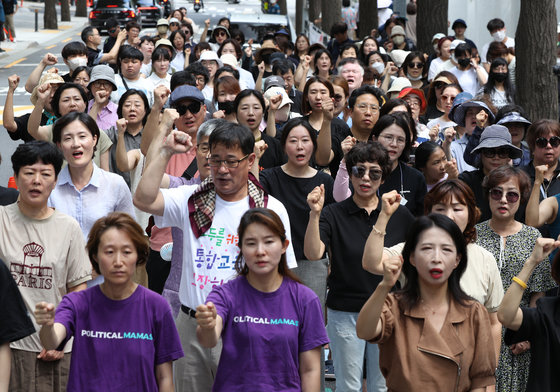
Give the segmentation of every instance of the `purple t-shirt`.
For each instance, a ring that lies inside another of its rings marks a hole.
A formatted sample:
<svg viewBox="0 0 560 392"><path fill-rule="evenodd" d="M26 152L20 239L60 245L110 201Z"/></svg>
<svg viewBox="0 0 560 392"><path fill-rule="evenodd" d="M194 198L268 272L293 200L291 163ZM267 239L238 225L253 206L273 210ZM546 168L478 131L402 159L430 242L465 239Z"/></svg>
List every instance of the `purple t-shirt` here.
<svg viewBox="0 0 560 392"><path fill-rule="evenodd" d="M182 348L169 305L161 296L139 285L135 291L129 298L119 301L108 299L97 285L84 291L69 294L64 297L56 310L55 322L62 323L67 330L67 339L74 335L74 339L68 385L68 391L154 391L158 389L155 374L155 365L175 360L183 356Z"/></svg>
<svg viewBox="0 0 560 392"><path fill-rule="evenodd" d="M312 290L287 278L283 279L281 286L275 292L265 293L258 291L249 284L245 277L241 276L213 289L206 300L215 304L218 313L223 319L222 341L223 347L212 391L301 391L301 383L299 373L299 353L307 351L328 343L320 302L318 298Z"/></svg>

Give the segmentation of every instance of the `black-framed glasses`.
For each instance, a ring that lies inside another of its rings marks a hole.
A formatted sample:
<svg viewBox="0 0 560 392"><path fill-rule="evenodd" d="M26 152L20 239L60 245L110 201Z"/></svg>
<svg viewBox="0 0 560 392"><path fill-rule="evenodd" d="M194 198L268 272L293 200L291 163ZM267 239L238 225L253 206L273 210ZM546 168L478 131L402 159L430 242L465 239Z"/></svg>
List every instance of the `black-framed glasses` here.
<svg viewBox="0 0 560 392"><path fill-rule="evenodd" d="M216 34L216 36L225 36L227 35L226 32L222 31L218 31Z"/></svg>
<svg viewBox="0 0 560 392"><path fill-rule="evenodd" d="M352 170L352 175L357 178L363 178L367 171L370 180L375 181L380 180L382 176L382 171L378 169L370 168L366 168L362 166L353 166L351 170Z"/></svg>
<svg viewBox="0 0 560 392"><path fill-rule="evenodd" d="M435 89L441 89L445 87L446 85L447 87L447 83L441 82L436 82L434 85Z"/></svg>
<svg viewBox="0 0 560 392"><path fill-rule="evenodd" d="M179 26L179 23L173 22L174 23L170 23L170 26Z"/></svg>
<svg viewBox="0 0 560 392"><path fill-rule="evenodd" d="M487 158L493 158L497 155L499 156L498 157L503 159L508 158L509 158L510 154L510 152L508 148L496 148L494 149L483 149L482 151L482 155Z"/></svg>
<svg viewBox="0 0 560 392"><path fill-rule="evenodd" d="M202 104L197 101L195 101L188 105L176 105L175 108L179 114L181 116L185 115L188 110L191 114L196 115L201 109Z"/></svg>
<svg viewBox="0 0 560 392"><path fill-rule="evenodd" d="M411 62L410 64L409 62L409 67L412 68L422 69L424 67L424 63L418 62Z"/></svg>
<svg viewBox="0 0 560 392"><path fill-rule="evenodd" d="M520 194L516 192L512 191L507 191L506 193L505 191L506 201L511 204L516 203L519 199L520 198ZM492 188L489 193L491 198L494 200L498 201L502 199L504 194L503 190L499 188Z"/></svg>
<svg viewBox="0 0 560 392"><path fill-rule="evenodd" d="M208 158L208 160L209 166L214 167L221 167L223 163L227 169L228 168L237 168L242 161L248 158L250 154L246 154L243 158L239 159L230 159L232 158L222 160L215 157L212 157Z"/></svg>
<svg viewBox="0 0 560 392"><path fill-rule="evenodd" d="M559 146L560 144L560 137L556 136L554 136L549 139L542 137L537 138L535 141L536 146L540 148L546 148L549 143L554 148Z"/></svg>
<svg viewBox="0 0 560 392"><path fill-rule="evenodd" d="M334 98L336 102L340 102L343 98L344 96L340 94L336 94L332 97Z"/></svg>
<svg viewBox="0 0 560 392"><path fill-rule="evenodd" d="M116 32L118 30L115 28L111 29L109 29L108 32L110 34L112 34Z"/></svg>

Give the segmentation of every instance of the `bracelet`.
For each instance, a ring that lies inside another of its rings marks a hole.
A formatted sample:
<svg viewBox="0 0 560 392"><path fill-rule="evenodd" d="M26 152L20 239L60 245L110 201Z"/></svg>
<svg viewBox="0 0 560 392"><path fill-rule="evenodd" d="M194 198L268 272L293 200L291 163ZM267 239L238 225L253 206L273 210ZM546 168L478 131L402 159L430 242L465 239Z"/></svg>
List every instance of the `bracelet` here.
<svg viewBox="0 0 560 392"><path fill-rule="evenodd" d="M383 236L387 235L386 234L386 233L384 230L383 232L379 230L374 226L376 225L372 226L372 229L373 233Z"/></svg>
<svg viewBox="0 0 560 392"><path fill-rule="evenodd" d="M527 289L527 287L528 287L526 283L516 276L515 275L512 279L512 281L516 283L523 288L523 290Z"/></svg>

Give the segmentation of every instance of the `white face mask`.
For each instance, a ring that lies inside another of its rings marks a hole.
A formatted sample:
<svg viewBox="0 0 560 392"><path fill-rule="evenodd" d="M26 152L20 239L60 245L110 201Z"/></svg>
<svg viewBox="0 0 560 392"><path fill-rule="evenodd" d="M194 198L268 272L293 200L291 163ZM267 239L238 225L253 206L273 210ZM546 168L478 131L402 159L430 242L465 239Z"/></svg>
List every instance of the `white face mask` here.
<svg viewBox="0 0 560 392"><path fill-rule="evenodd" d="M380 62L375 62L371 65L371 69L372 68L376 71L381 75L383 74L385 67L384 63Z"/></svg>
<svg viewBox="0 0 560 392"><path fill-rule="evenodd" d="M68 66L70 70L70 72L72 72L77 68L81 66L87 66L87 58L79 57L74 57L74 58L67 60Z"/></svg>
<svg viewBox="0 0 560 392"><path fill-rule="evenodd" d="M499 30L492 34L493 39L497 42L501 42L505 39L506 35L505 30Z"/></svg>
<svg viewBox="0 0 560 392"><path fill-rule="evenodd" d="M422 74L421 74L417 77L415 77L411 76L407 71L407 73L406 77L410 80L413 81L417 81L421 79L422 79Z"/></svg>

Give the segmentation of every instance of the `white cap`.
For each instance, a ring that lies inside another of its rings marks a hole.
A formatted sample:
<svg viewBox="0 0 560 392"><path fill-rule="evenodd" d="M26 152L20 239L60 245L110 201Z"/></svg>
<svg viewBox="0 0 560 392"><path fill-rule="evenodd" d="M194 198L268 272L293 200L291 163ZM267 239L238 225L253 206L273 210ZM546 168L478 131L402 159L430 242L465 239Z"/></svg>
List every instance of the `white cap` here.
<svg viewBox="0 0 560 392"><path fill-rule="evenodd" d="M411 87L412 87L411 83L409 79L404 77L397 77L392 83L390 87L387 92L387 93L396 92L401 92L404 88Z"/></svg>
<svg viewBox="0 0 560 392"><path fill-rule="evenodd" d="M280 108L284 107L287 104L292 104L293 102L289 97L284 88L273 86L275 87L271 87L265 91L264 96L267 100L269 100L274 96L278 95L282 95L282 100L279 107Z"/></svg>

